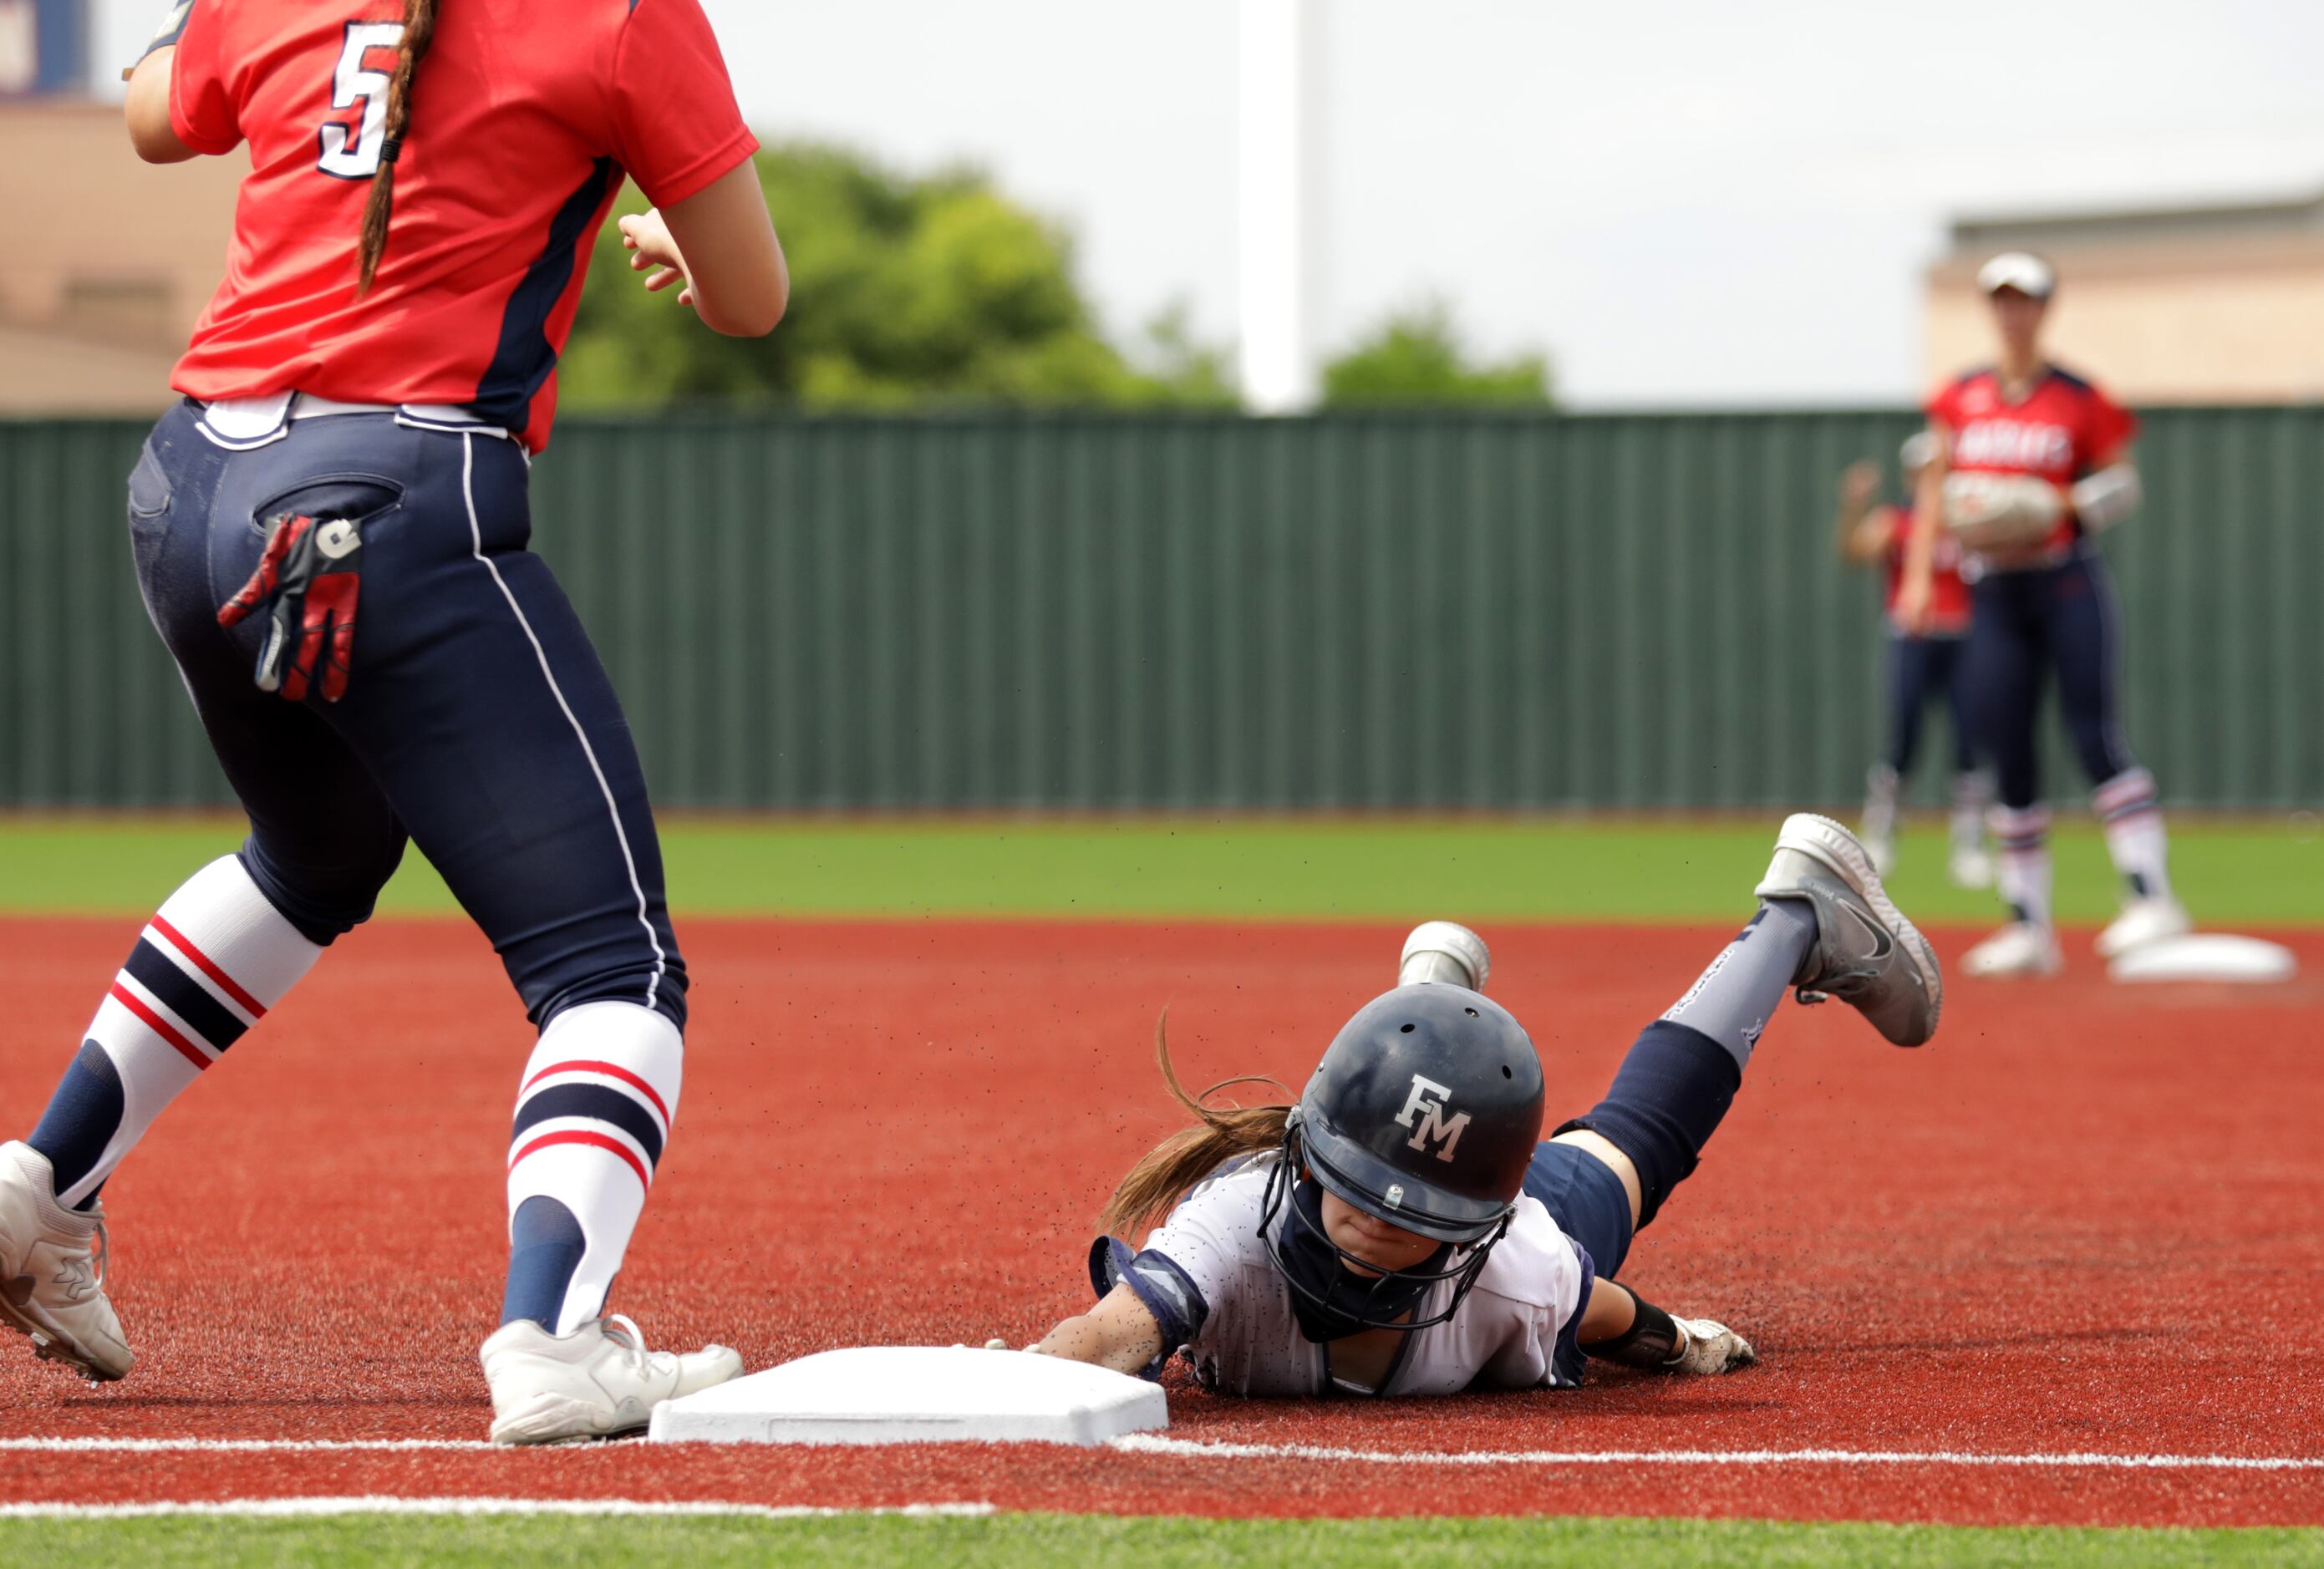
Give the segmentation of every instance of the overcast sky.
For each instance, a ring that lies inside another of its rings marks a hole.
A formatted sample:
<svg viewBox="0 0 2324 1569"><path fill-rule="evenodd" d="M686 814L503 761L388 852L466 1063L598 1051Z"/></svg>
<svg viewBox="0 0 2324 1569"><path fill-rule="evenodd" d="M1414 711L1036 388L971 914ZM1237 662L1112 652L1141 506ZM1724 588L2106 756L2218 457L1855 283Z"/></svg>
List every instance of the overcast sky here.
<svg viewBox="0 0 2324 1569"><path fill-rule="evenodd" d="M1313 315L1328 348L1400 304L1440 295L1482 347L1548 351L1565 397L1581 405L1901 401L1920 391L1918 279L1954 212L2313 192L2324 188L2324 6L2309 0L1975 0L1937 6L1878 0L1628 0L1618 6L1489 0L1313 0L1324 95L1317 115L1323 199ZM1076 235L1084 279L1119 329L1182 298L1203 334L1224 340L1236 327L1236 0L1180 0L1167 7L1083 0L706 0L750 120L763 135L844 141L910 170L972 160ZM161 0L99 0L101 58L133 55Z"/></svg>

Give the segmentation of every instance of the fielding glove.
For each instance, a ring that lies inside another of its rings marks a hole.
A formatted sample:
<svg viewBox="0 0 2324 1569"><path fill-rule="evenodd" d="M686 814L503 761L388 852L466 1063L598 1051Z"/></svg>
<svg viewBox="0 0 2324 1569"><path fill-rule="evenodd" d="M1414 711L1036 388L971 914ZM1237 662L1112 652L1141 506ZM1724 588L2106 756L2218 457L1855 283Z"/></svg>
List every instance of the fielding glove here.
<svg viewBox="0 0 2324 1569"><path fill-rule="evenodd" d="M256 686L294 702L303 702L311 684L318 684L325 701L339 702L347 687L360 584L361 537L356 522L284 514L271 520L263 557L246 584L217 611L220 627L231 629L263 607L268 621L254 674Z"/></svg>
<svg viewBox="0 0 2324 1569"><path fill-rule="evenodd" d="M1947 475L1942 485L1943 521L1961 546L1975 551L2015 551L2041 546L2054 527L2062 509L2063 498L2057 487L2036 476L1956 472Z"/></svg>

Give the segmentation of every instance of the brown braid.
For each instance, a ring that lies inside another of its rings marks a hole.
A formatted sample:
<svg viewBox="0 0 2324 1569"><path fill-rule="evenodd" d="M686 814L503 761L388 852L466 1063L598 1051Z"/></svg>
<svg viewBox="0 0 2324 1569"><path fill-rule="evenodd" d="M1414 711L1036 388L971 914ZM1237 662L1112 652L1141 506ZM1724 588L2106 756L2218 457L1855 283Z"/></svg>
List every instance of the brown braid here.
<svg viewBox="0 0 2324 1569"><path fill-rule="evenodd" d="M416 72L432 43L438 0L406 0L403 33L387 96L381 157L371 183L362 218L358 274L358 298L369 293L385 248L392 206L397 162L410 120L410 101Z"/></svg>

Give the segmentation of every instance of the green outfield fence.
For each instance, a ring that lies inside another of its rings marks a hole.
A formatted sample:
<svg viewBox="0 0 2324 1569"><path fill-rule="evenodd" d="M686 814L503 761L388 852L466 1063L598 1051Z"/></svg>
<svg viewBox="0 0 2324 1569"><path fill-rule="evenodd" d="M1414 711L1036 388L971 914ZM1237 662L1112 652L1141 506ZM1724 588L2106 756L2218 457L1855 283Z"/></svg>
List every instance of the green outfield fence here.
<svg viewBox="0 0 2324 1569"><path fill-rule="evenodd" d="M566 423L535 472L535 541L568 585L617 680L661 803L711 808L1716 808L1845 801L1856 794L1878 729L1876 585L1834 561L1829 540L1833 476L1856 456L1892 456L1914 422L1902 411L1592 416L1408 415L1288 420L1092 415ZM2143 447L2149 507L2107 544L2125 597L2129 730L2172 802L2235 810L2316 805L2324 794L2324 412L2294 408L2153 411ZM134 593L121 498L143 429L117 422L0 423L0 806L220 803L226 794ZM2061 800L2084 790L2053 748Z"/></svg>

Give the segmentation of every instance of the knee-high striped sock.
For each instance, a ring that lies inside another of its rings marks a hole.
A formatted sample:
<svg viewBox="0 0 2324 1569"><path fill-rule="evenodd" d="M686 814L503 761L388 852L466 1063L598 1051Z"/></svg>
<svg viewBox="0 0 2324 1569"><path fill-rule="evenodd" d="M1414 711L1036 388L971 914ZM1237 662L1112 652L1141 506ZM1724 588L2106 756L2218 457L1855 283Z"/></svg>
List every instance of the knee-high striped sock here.
<svg viewBox="0 0 2324 1569"><path fill-rule="evenodd" d="M512 1128L507 1191L511 1219L511 1260L501 1323L530 1319L561 1336L600 1315L644 1202L678 1108L683 1061L682 1038L675 1025L659 1013L630 1003L604 1001L571 1007L550 1020L524 1070Z"/></svg>
<svg viewBox="0 0 2324 1569"><path fill-rule="evenodd" d="M2103 825L2105 838L2113 864L2132 893L2139 897L2165 898L2172 896L2167 869L2167 836L2154 779L2144 767L2134 767L2118 775L2095 790L2092 804Z"/></svg>
<svg viewBox="0 0 2324 1569"><path fill-rule="evenodd" d="M99 1007L78 1050L27 1142L51 1161L60 1202L85 1207L157 1115L288 993L324 951L296 931L264 897L237 858L229 855L201 869L166 901L144 930Z"/></svg>
<svg viewBox="0 0 2324 1569"><path fill-rule="evenodd" d="M2048 840L2050 815L2046 808L2039 805L2023 809L1996 807L1991 819L1999 851L1998 890L2015 919L2049 931L2052 925L2052 868Z"/></svg>

